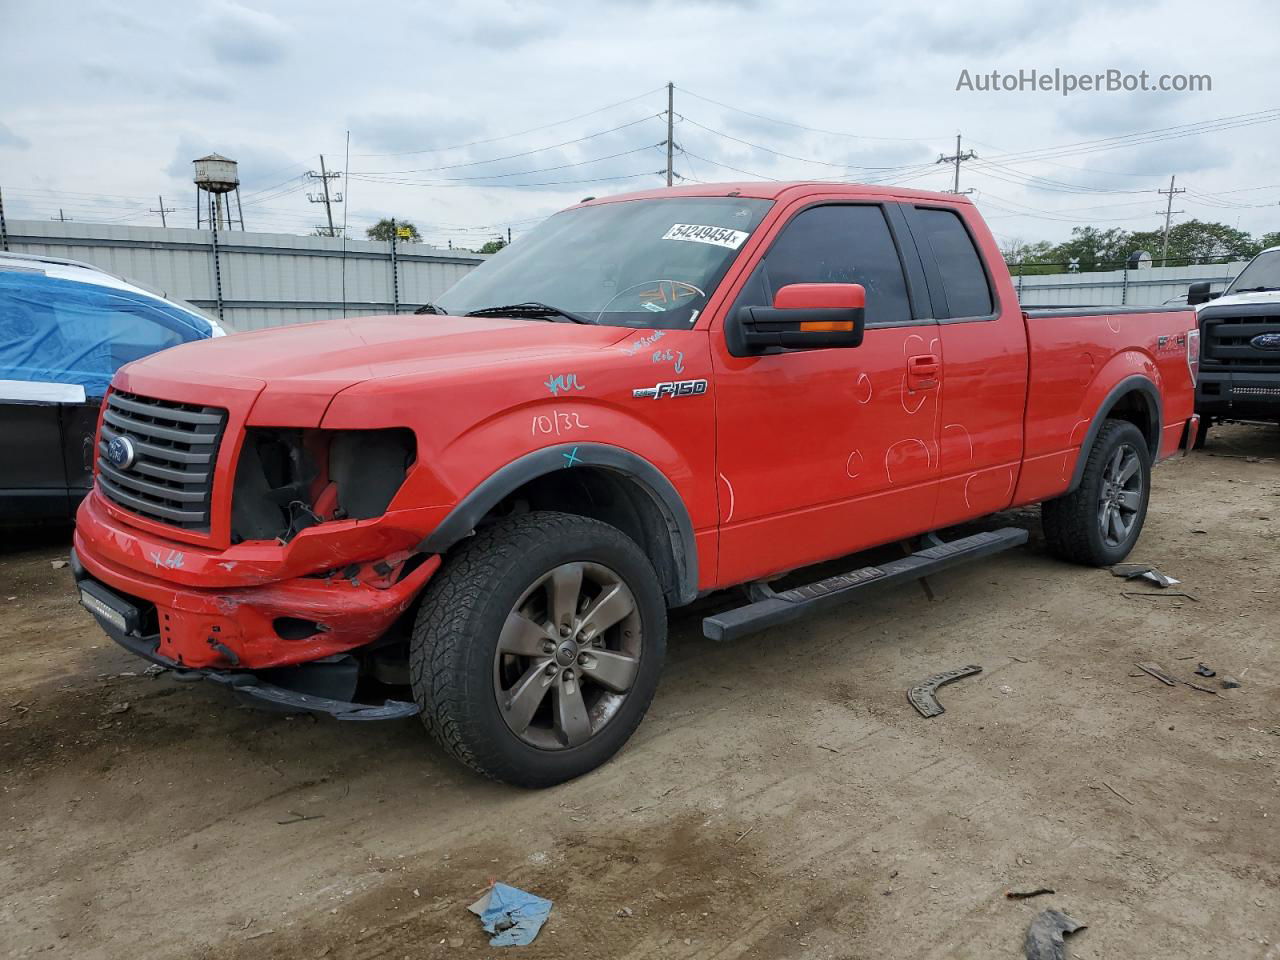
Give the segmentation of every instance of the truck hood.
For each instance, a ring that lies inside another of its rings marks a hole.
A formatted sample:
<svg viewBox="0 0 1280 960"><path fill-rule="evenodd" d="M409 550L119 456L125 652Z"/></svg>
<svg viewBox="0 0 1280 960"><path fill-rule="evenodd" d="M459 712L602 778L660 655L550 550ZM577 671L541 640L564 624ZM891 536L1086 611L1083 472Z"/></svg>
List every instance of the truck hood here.
<svg viewBox="0 0 1280 960"><path fill-rule="evenodd" d="M1223 306L1239 306L1272 305L1280 309L1280 291L1257 291L1259 292L1244 293L1221 297L1196 306L1198 311L1209 308Z"/></svg>
<svg viewBox="0 0 1280 960"><path fill-rule="evenodd" d="M636 333L628 328L500 318L471 318L434 315L400 315L338 320L273 328L184 344L123 366L114 380L115 388L180 401L191 395L195 402L223 405L208 396L215 391L238 395L254 405L251 422L304 426L317 424L330 400L343 390L366 380L412 373L456 377L478 368L530 360L542 356L568 357L601 349Z"/></svg>
<svg viewBox="0 0 1280 960"><path fill-rule="evenodd" d="M379 376L436 367L453 371L549 354L571 354L611 344L634 332L625 328L497 318L467 318L433 315L407 315L351 319L281 327L184 344L137 361L127 368L130 373L180 378L187 373L204 382L213 377L256 379L268 383L281 380L311 380L341 387Z"/></svg>

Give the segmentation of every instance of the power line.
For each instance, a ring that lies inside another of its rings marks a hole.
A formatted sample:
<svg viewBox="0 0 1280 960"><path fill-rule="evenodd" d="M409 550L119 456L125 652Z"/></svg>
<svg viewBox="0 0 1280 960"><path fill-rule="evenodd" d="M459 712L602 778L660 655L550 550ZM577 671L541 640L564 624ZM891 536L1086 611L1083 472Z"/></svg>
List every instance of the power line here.
<svg viewBox="0 0 1280 960"><path fill-rule="evenodd" d="M522 136L561 125L601 113L652 95L663 89L659 87L626 99L567 118L517 132L448 146L427 148L418 150L383 153L374 153L356 154L357 157L385 157L404 156L444 152L497 142Z"/></svg>
<svg viewBox="0 0 1280 960"><path fill-rule="evenodd" d="M661 116L663 114L652 114L608 129L565 141L516 153L485 159L449 164L428 168L414 168L399 170L373 171L353 171L353 174L368 175L418 173L436 172L475 166L528 156L545 151L579 143L625 129Z"/></svg>
<svg viewBox="0 0 1280 960"><path fill-rule="evenodd" d="M888 166L869 166L842 162L835 162L790 154L716 130L684 115L680 115L681 120L721 138L728 140L787 159L818 165L848 170L856 169L880 172L905 169L915 164L907 164Z"/></svg>
<svg viewBox="0 0 1280 960"><path fill-rule="evenodd" d="M568 180L521 183L493 183L479 185L469 181L463 183L449 182L372 180L352 174L350 178L371 183L392 184L428 188L449 188L482 186L497 188L518 188L569 185L626 180L649 176L664 176L665 170L643 171L629 174Z"/></svg>
<svg viewBox="0 0 1280 960"><path fill-rule="evenodd" d="M738 113L768 122L826 135L854 139L895 142L923 142L939 138L933 136L912 138L875 136L843 132L809 126L752 112L700 95L682 87L682 92L687 95Z"/></svg>
<svg viewBox="0 0 1280 960"><path fill-rule="evenodd" d="M1103 138L1004 154L996 158L1007 163L1016 161L1020 162L1086 154L1168 140L1201 135L1217 131L1280 121L1280 108L1272 108L1267 110L1223 117Z"/></svg>
<svg viewBox="0 0 1280 960"><path fill-rule="evenodd" d="M437 178L444 182L464 182L497 179L565 169L592 164L662 147L663 141L644 145L628 150L600 157L550 166L496 174L487 174L464 177L455 177ZM367 182L374 183L413 183L422 184L430 181L412 181L401 178L385 179L391 175L377 175L356 173L351 174Z"/></svg>

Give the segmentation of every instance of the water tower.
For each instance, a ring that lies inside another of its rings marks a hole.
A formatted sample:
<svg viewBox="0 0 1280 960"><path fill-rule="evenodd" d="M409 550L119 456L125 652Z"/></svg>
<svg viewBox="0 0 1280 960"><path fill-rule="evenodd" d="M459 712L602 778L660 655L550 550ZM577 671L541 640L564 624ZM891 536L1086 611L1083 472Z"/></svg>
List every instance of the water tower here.
<svg viewBox="0 0 1280 960"><path fill-rule="evenodd" d="M194 180L197 190L197 229L201 227L202 192L207 193L207 220L212 230L220 230L224 223L228 230L232 229L233 221L229 194L235 194L237 212L242 232L244 228L242 208L240 204L238 165L235 161L215 153L194 160L195 175Z"/></svg>

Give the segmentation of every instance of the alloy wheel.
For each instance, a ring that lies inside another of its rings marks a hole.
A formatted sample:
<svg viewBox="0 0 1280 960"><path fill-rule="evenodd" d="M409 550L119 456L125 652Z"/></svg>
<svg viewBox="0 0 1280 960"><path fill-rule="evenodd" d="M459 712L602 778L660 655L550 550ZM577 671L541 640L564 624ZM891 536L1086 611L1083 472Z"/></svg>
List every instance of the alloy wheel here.
<svg viewBox="0 0 1280 960"><path fill-rule="evenodd" d="M1107 463L1102 475L1102 486L1098 506L1098 521L1103 542L1109 546L1119 546L1128 539L1136 524L1142 507L1145 477L1137 450L1131 444L1125 443L1118 446Z"/></svg>
<svg viewBox="0 0 1280 960"><path fill-rule="evenodd" d="M612 719L630 692L638 673L643 646L640 618L634 594L618 574L602 564L572 561L555 567L537 578L523 593L505 620L498 640L493 669L494 692L505 723L521 740L540 749L561 750L582 746Z"/></svg>

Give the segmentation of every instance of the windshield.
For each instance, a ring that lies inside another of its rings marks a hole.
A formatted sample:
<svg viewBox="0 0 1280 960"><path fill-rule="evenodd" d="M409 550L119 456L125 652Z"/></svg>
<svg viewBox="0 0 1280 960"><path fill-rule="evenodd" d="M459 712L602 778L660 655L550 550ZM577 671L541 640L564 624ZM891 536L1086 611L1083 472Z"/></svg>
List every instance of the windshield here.
<svg viewBox="0 0 1280 960"><path fill-rule="evenodd" d="M770 206L772 201L726 197L679 197L618 202L576 208L554 215L527 235L472 271L436 301L442 311L455 315L501 306L531 303L546 304L604 325L673 329L690 328L736 255Z"/></svg>
<svg viewBox="0 0 1280 960"><path fill-rule="evenodd" d="M1259 289L1280 290L1280 249L1263 252L1255 257L1228 288L1226 295Z"/></svg>

